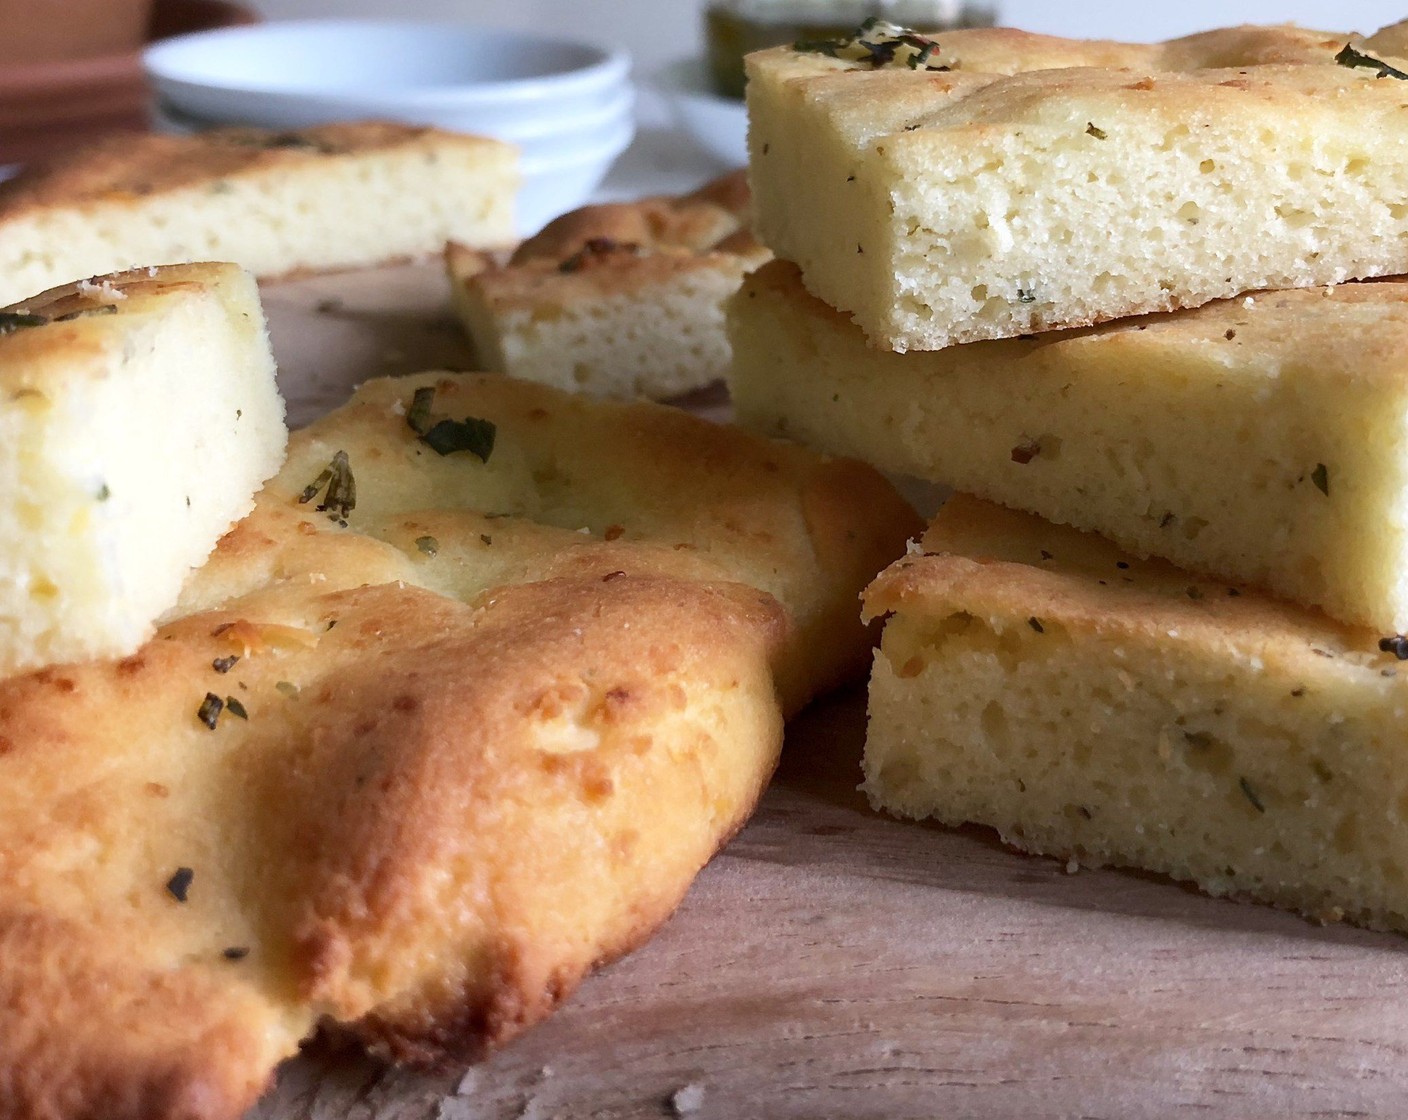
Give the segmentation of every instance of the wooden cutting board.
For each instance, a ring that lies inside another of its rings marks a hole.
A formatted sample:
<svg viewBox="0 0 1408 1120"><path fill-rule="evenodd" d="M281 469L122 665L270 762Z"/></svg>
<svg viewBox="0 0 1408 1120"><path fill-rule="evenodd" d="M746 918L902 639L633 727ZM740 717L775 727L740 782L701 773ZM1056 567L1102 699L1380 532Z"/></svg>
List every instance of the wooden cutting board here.
<svg viewBox="0 0 1408 1120"><path fill-rule="evenodd" d="M380 1068L357 1055L314 1050L287 1065L250 1120L481 1120L696 1117L702 1120L1044 1118L1408 1116L1408 939L1310 923L1263 907L1209 899L1165 879L1132 873L1078 870L1010 852L987 830L946 830L877 815L857 791L865 702L860 691L817 704L790 728L783 766L754 820L701 876L681 910L648 946L589 980L553 1019L482 1066L435 1076ZM292 421L299 424L335 405L366 377L431 368L469 368L472 358L448 312L444 281L435 266L405 267L271 285L265 298Z"/></svg>

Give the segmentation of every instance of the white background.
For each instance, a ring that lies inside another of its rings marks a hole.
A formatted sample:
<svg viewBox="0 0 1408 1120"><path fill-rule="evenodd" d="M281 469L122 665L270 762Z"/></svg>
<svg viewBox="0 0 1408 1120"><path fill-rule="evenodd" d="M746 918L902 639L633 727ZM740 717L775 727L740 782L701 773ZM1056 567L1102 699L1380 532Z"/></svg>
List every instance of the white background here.
<svg viewBox="0 0 1408 1120"><path fill-rule="evenodd" d="M618 41L628 46L645 71L652 63L694 53L699 43L699 15L704 0L420 0L414 4L389 0L254 0L254 5L271 18L374 14L463 19L502 26L552 28L569 35ZM1154 40L1240 22L1293 22L1330 31L1369 30L1408 17L1408 0L1351 0L1338 4L1299 0L1179 0L1155 4L1144 0L997 0L1002 23L1031 30L1077 37L1102 37L1132 40Z"/></svg>

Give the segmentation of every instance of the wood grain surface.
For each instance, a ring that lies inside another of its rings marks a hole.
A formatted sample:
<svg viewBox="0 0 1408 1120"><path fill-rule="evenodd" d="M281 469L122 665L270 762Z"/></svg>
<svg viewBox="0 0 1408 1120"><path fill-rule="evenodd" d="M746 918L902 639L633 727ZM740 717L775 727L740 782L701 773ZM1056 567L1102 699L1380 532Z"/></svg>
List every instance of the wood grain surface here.
<svg viewBox="0 0 1408 1120"><path fill-rule="evenodd" d="M1320 927L1268 908L1207 898L1165 879L1125 872L1080 870L1010 852L985 830L953 831L890 819L870 810L857 790L865 701L859 691L815 705L790 728L783 766L752 824L704 871L679 913L646 948L590 979L554 1019L481 1066L438 1076L388 1069L320 1043L289 1064L249 1120L466 1120L698 1117L702 1120L908 1118L1408 1117L1408 940L1342 927ZM343 399L352 385L370 376L438 367L467 368L473 360L447 313L443 280L432 265L271 285L265 296L292 419L301 423Z"/></svg>

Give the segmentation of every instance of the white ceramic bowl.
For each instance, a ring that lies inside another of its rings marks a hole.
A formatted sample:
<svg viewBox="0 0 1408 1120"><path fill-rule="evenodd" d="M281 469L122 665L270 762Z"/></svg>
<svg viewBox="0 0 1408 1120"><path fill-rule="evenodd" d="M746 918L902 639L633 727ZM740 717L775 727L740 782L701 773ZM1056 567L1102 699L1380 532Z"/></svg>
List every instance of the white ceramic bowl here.
<svg viewBox="0 0 1408 1120"><path fill-rule="evenodd" d="M519 202L519 230L529 235L552 217L585 203L634 134L634 91L629 79L629 57L622 51L547 37L462 24L387 20L314 20L266 24L179 37L158 43L145 52L144 62L156 93L153 123L167 131L188 132L230 124L286 129L354 119L388 119L498 137L521 147L524 183Z"/></svg>
<svg viewBox="0 0 1408 1120"><path fill-rule="evenodd" d="M598 187L615 161L629 145L634 134L634 122L620 130L614 141L593 152L569 152L561 155L526 158L522 162L523 182L518 198L518 222L520 230L525 236L536 232L552 218L583 205Z"/></svg>
<svg viewBox="0 0 1408 1120"><path fill-rule="evenodd" d="M667 65L655 74L652 82L666 100L678 126L700 147L722 163L732 166L742 166L748 163L746 110L743 101L718 95L711 86L706 66L702 60L686 59Z"/></svg>
<svg viewBox="0 0 1408 1120"><path fill-rule="evenodd" d="M568 111L587 111L611 104L628 82L629 56L622 50L470 24L403 20L334 19L278 22L180 36L157 43L144 52L144 64L159 99L190 116L285 129L377 115L483 134Z"/></svg>

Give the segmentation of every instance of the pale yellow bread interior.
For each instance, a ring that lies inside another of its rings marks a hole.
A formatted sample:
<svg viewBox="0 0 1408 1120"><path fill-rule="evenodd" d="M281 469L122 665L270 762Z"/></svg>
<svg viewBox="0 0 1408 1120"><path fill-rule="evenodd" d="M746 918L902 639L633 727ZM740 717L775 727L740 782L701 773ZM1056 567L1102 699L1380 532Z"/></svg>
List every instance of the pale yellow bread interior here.
<svg viewBox="0 0 1408 1120"><path fill-rule="evenodd" d="M0 186L0 303L22 299L37 291L93 274L153 264L208 260L235 261L262 278L378 264L438 252L451 240L483 247L507 245L513 240L514 202L519 182L517 150L502 141L388 122L358 122L279 132L247 128L218 129L194 135L122 135L76 150L50 163L33 165Z"/></svg>
<svg viewBox="0 0 1408 1120"><path fill-rule="evenodd" d="M1408 155L1400 141L1400 121L1408 107L1408 82L1379 77L1376 68L1338 66L1334 57L1347 45L1404 69L1401 25L1369 38L1286 27L1232 28L1150 46L1064 40L1001 29L944 32L932 62L949 70L869 65L783 47L749 56L750 171L759 236L778 256L798 263L811 292L854 317L877 347L925 350L1192 306L1258 288L1298 287L1408 271Z"/></svg>
<svg viewBox="0 0 1408 1120"><path fill-rule="evenodd" d="M1137 554L1165 556L1192 570L1253 583L1341 618L1390 631L1408 630L1408 286L1399 280L1273 292L1085 329L901 355L869 348L859 327L806 292L794 267L777 261L750 277L729 310L734 362L730 383L737 416L746 426L934 482L1106 535Z"/></svg>
<svg viewBox="0 0 1408 1120"><path fill-rule="evenodd" d="M1090 865L1136 866L1192 881L1211 893L1244 896L1294 909L1311 917L1408 932L1408 770L1402 732L1408 713L1408 667L1379 647L1380 636L1235 586L1199 579L1160 561L1139 561L1096 537L960 495L945 506L916 553L893 565L866 593L866 614L889 618L872 675L864 786L874 805L903 816L988 825L1017 847Z"/></svg>
<svg viewBox="0 0 1408 1120"><path fill-rule="evenodd" d="M0 682L0 779L11 809L0 816L0 1116L124 1120L235 1120L316 1026L337 1024L382 1056L430 1065L476 1058L546 1016L592 968L639 945L676 906L701 865L747 818L776 761L784 714L863 667L871 645L854 609L860 588L904 547L914 516L878 474L652 406L607 406L496 376L430 374L366 384L348 405L293 437L288 463L195 579L156 637L131 658L52 669ZM437 451L416 432L469 421L480 449Z"/></svg>
<svg viewBox="0 0 1408 1120"><path fill-rule="evenodd" d="M150 636L156 619L175 604L185 578L210 555L222 533L252 508L257 489L281 464L288 432L254 278L231 264L193 264L117 274L49 291L0 313L0 676L49 663L131 653Z"/></svg>

